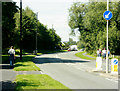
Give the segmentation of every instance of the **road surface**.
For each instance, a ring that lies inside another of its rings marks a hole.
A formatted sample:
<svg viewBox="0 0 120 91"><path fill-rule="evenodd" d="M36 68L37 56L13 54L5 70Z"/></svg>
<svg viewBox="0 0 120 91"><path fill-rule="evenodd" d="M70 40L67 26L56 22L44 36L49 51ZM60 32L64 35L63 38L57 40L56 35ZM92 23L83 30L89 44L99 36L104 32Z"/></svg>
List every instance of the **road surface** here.
<svg viewBox="0 0 120 91"><path fill-rule="evenodd" d="M93 69L95 69L95 61L83 60L82 60L74 55L78 51L73 51L71 52L58 53L50 54L45 54L40 56L36 56L35 60L34 61L38 67L42 70L43 74L47 74L51 76L54 79L60 82L71 89L118 89L118 80L114 79L110 79L106 77L99 75L102 73L92 72Z"/></svg>

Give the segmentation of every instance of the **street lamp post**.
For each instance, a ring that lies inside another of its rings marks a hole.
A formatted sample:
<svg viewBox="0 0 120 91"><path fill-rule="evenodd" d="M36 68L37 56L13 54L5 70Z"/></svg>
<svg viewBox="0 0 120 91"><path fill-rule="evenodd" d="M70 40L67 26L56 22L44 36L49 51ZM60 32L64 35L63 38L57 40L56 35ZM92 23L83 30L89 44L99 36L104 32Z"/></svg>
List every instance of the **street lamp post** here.
<svg viewBox="0 0 120 91"><path fill-rule="evenodd" d="M20 0L20 60L22 60L22 0Z"/></svg>

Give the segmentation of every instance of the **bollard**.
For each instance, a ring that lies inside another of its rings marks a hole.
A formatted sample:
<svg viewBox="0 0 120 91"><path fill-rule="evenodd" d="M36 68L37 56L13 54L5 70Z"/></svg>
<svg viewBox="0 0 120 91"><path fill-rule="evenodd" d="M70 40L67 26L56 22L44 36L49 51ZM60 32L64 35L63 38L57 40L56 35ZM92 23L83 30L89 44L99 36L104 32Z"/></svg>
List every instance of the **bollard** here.
<svg viewBox="0 0 120 91"><path fill-rule="evenodd" d="M114 58L111 60L111 74L118 74L118 59Z"/></svg>
<svg viewBox="0 0 120 91"><path fill-rule="evenodd" d="M97 57L96 60L96 68L97 72L98 70L102 70L102 58L101 57Z"/></svg>

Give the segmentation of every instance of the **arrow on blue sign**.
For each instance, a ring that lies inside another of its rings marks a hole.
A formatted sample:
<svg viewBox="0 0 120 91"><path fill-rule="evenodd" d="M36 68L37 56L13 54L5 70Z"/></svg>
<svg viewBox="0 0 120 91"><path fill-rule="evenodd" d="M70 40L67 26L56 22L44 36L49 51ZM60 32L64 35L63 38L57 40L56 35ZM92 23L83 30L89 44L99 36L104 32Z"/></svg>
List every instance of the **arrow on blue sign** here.
<svg viewBox="0 0 120 91"><path fill-rule="evenodd" d="M118 62L117 60L113 60L115 61L113 62L115 65L119 63Z"/></svg>
<svg viewBox="0 0 120 91"><path fill-rule="evenodd" d="M112 17L112 12L110 11L105 11L103 15L103 16L106 20L110 20Z"/></svg>

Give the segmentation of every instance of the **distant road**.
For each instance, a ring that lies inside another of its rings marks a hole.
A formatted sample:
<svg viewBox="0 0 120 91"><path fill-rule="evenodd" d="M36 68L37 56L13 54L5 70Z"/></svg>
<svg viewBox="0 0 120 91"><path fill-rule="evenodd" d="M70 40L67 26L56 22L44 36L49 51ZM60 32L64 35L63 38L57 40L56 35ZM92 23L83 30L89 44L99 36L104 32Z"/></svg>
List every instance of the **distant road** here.
<svg viewBox="0 0 120 91"><path fill-rule="evenodd" d="M50 75L50 76L58 81L59 81L71 89L117 89L118 87L118 82L115 80L100 76L99 73L95 73L91 72L95 67L95 61L90 61L82 60L74 55L74 54L78 52L79 51L74 51L70 52L59 53L49 54L45 54L40 56L36 56L36 58L35 62L37 66L41 69L43 73Z"/></svg>

